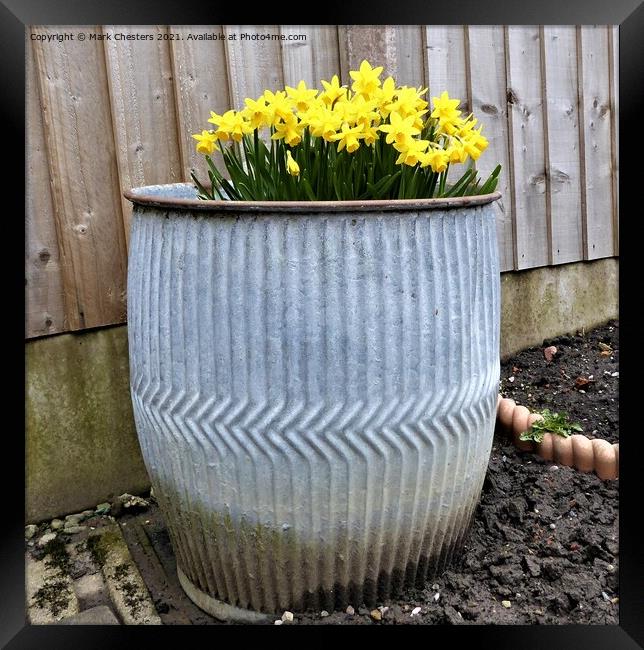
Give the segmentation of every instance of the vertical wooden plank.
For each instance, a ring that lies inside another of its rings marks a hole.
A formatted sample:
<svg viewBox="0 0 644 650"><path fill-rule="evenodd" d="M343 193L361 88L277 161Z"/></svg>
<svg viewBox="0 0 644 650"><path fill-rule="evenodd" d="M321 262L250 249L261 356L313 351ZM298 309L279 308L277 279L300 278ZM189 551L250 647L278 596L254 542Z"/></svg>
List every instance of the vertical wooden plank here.
<svg viewBox="0 0 644 650"><path fill-rule="evenodd" d="M367 59L373 66L383 66L383 79L391 74L398 85L421 86L424 82L423 32L421 26L411 25L389 26L362 26L344 26L339 28L342 75L343 82L350 84L349 70L356 70L363 59Z"/></svg>
<svg viewBox="0 0 644 650"><path fill-rule="evenodd" d="M547 143L549 160L550 196L552 231L552 264L558 264L583 260L582 229L581 177L579 142L579 122L576 30L574 26L544 26L545 83L547 90Z"/></svg>
<svg viewBox="0 0 644 650"><path fill-rule="evenodd" d="M26 140L26 233L25 260L26 288L25 333L27 338L60 332L66 329L65 312L59 254L44 136L32 45L28 39L26 45L26 103L27 119Z"/></svg>
<svg viewBox="0 0 644 650"><path fill-rule="evenodd" d="M497 189L502 195L501 199L495 203L497 219L497 233L500 267L502 271L515 269L513 225L514 212L512 203L511 180L512 169L509 162L508 117L506 90L505 43L503 27L493 26L473 26L468 28L470 81L471 90L472 112L479 121L477 126L483 125L483 133L489 141L489 146L477 162L477 168L483 181L499 163L503 166ZM465 168L459 165L456 171L459 176Z"/></svg>
<svg viewBox="0 0 644 650"><path fill-rule="evenodd" d="M231 103L231 108L238 110L243 108L245 97L255 98L259 96L267 89L273 91L281 89L285 86L282 71L281 48L279 37L279 26L261 25L251 25L247 26L224 26L224 33L229 37L225 41L228 75ZM274 36L276 39L258 40L252 40L247 37L254 35Z"/></svg>
<svg viewBox="0 0 644 650"><path fill-rule="evenodd" d="M461 100L459 108L465 116L471 112L471 97L467 29L463 26L426 26L426 66L428 85L428 92L427 97L430 102L430 111L432 107L431 99L439 95L446 90L451 98L457 98ZM451 166L448 175L448 183L455 183L465 170L462 165Z"/></svg>
<svg viewBox="0 0 644 650"><path fill-rule="evenodd" d="M450 96L461 99L460 109L467 113L471 112L471 99L469 95L467 62L466 57L465 30L463 26L426 26L426 66L429 89L428 96L439 96L443 90L447 90Z"/></svg>
<svg viewBox="0 0 644 650"><path fill-rule="evenodd" d="M220 115L232 107L229 94L229 85L224 44L223 40L188 40L188 35L207 33L223 34L223 26L172 26L169 31L182 35L184 39L170 42L177 111L177 118L181 156L184 166L183 179L190 182L190 170L194 169L199 179L208 180L207 167L204 156L195 152L195 141L191 136L213 126L207 121L212 110ZM213 158L218 168L224 172L225 168L220 153L215 153Z"/></svg>
<svg viewBox="0 0 644 650"><path fill-rule="evenodd" d="M611 95L611 145L612 192L613 202L612 208L613 236L613 255L617 256L619 252L619 228L618 224L619 214L619 133L618 129L619 121L619 26L609 26L608 31L610 58L609 65L609 83Z"/></svg>
<svg viewBox="0 0 644 650"><path fill-rule="evenodd" d="M543 123L543 109L541 89L540 44L540 30L535 26L506 27L507 41L507 96L509 119L509 133L511 144L511 167L507 172L512 175L514 194L514 215L516 226L516 269L524 269L547 265L549 257L548 228L546 213L546 174Z"/></svg>
<svg viewBox="0 0 644 650"><path fill-rule="evenodd" d="M283 74L285 85L296 86L303 79L308 87L322 89L321 80L329 80L335 75L340 76L340 68L337 27L318 25L311 26L301 25L280 26L280 33L288 38L293 36L306 35L306 40L286 40L281 42L282 52Z"/></svg>
<svg viewBox="0 0 644 650"><path fill-rule="evenodd" d="M157 35L167 33L166 27L111 26L103 28L103 33L111 39L104 42L117 160L121 185L123 189L149 184L160 184L180 181L183 175L177 136L177 125L171 63L169 53L169 40L157 40ZM122 198L126 242L129 242L131 203ZM117 34L132 34L152 36L154 40L115 40Z"/></svg>
<svg viewBox="0 0 644 650"><path fill-rule="evenodd" d="M393 75L398 84L416 87L420 86L425 87L425 78L424 29L419 25L400 25L391 27L393 32L396 55L396 66Z"/></svg>
<svg viewBox="0 0 644 650"><path fill-rule="evenodd" d="M126 277L126 253L121 198L107 87L107 78L103 48L99 42L73 40L62 43L36 42L35 52L51 180L54 214L61 258L62 277L69 328L73 330L123 322L126 315L125 285ZM57 33L58 27L40 26L41 33ZM82 27L82 32L100 34L100 28Z"/></svg>
<svg viewBox="0 0 644 650"><path fill-rule="evenodd" d="M586 190L587 224L588 259L596 259L613 255L613 228L612 217L613 209L611 155L611 108L609 32L606 26L584 26L580 28L582 64L582 83L584 95L583 113L584 123Z"/></svg>

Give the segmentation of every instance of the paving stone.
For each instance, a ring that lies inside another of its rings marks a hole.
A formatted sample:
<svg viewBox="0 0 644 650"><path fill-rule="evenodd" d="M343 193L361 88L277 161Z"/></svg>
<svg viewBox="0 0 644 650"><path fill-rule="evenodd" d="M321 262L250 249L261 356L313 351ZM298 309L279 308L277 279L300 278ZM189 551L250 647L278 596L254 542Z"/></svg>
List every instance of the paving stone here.
<svg viewBox="0 0 644 650"><path fill-rule="evenodd" d="M103 558L102 571L110 597L122 621L127 625L156 625L161 624L161 620L156 611L150 595L130 553L119 526L115 524L101 528L99 535L98 547Z"/></svg>
<svg viewBox="0 0 644 650"><path fill-rule="evenodd" d="M48 566L47 556L42 560L36 560L28 555L26 561L26 596L27 616L29 623L33 625L50 624L65 617L71 616L79 612L79 605L73 588L71 579L57 566Z"/></svg>
<svg viewBox="0 0 644 650"><path fill-rule="evenodd" d="M74 581L74 590L78 599L80 611L103 605L109 601L109 594L102 573L95 573L93 574L85 575Z"/></svg>
<svg viewBox="0 0 644 650"><path fill-rule="evenodd" d="M115 615L107 605L102 605L85 610L75 615L55 622L56 624L63 625L120 625L120 623Z"/></svg>

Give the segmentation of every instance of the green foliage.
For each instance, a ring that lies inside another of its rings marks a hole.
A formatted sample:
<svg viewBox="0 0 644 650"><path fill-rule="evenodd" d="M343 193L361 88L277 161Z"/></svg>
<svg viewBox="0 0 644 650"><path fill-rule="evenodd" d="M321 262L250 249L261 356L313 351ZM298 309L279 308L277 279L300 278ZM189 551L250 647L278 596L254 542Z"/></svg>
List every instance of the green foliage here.
<svg viewBox="0 0 644 650"><path fill-rule="evenodd" d="M270 140L269 147L254 131L253 135L244 135L241 141L222 151L224 163L230 179L226 179L214 164L210 155L205 156L208 165L209 187L199 182L195 175L191 175L200 199L251 201L278 201L404 199L457 197L492 193L497 186L501 165L497 166L486 180L481 182L473 163L453 185L446 184L449 167L442 173L433 172L431 167L396 165L397 151L382 139L356 153L350 153L345 150L338 152L335 143L330 143L321 138L310 137L305 131L301 144L291 149L283 140ZM297 176L287 173L287 150L301 169Z"/></svg>
<svg viewBox="0 0 644 650"><path fill-rule="evenodd" d="M540 412L544 420L538 420L526 431L520 435L520 440L537 442L541 443L546 432L559 435L563 437L569 437L573 433L582 431L581 426L577 423L570 422L566 413L560 413L552 412L547 408Z"/></svg>

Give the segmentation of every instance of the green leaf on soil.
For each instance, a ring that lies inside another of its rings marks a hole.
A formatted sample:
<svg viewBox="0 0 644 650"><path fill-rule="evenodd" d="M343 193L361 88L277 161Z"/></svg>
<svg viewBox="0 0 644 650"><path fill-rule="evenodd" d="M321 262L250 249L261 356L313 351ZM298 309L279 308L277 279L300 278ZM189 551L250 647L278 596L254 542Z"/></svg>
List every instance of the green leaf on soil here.
<svg viewBox="0 0 644 650"><path fill-rule="evenodd" d="M520 440L541 443L545 433L550 433L559 435L566 438L576 432L581 432L583 429L579 424L570 422L566 413L560 413L552 412L547 408L540 412L544 420L538 420L526 431L520 435Z"/></svg>

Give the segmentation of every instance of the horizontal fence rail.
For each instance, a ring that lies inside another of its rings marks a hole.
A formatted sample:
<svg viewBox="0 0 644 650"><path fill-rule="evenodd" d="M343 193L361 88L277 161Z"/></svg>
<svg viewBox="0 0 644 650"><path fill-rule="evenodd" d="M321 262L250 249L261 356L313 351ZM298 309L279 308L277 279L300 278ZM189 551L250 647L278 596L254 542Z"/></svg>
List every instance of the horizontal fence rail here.
<svg viewBox="0 0 644 650"><path fill-rule="evenodd" d="M132 207L122 196L122 190L135 186L190 180L191 168L204 175L204 163L195 152L191 134L207 127L209 112L241 107L245 97L303 79L313 86L337 73L343 83L350 83L349 72L365 57L403 84L427 86L429 98L445 89L481 122L491 145L477 163L483 176L500 162L504 169L499 186L504 198L497 203L497 236L501 271L510 271L618 255L617 210L618 27L610 26L174 26L32 27L27 30L27 109L26 338L126 322L126 265ZM77 36L72 40L32 39L32 35L52 36L64 32ZM251 34L279 37L251 40Z"/></svg>

